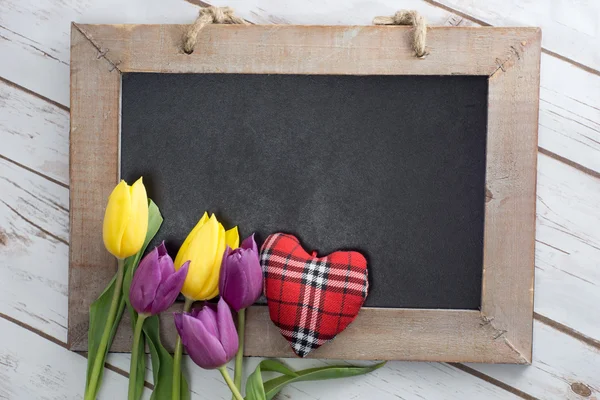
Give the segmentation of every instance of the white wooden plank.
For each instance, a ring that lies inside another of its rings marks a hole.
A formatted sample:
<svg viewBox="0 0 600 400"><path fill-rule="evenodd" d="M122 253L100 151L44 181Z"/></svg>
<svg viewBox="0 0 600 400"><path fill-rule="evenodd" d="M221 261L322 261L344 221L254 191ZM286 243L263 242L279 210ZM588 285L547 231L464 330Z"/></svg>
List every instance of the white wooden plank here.
<svg viewBox="0 0 600 400"><path fill-rule="evenodd" d="M544 155L539 155L538 160L538 190L537 213L535 295L535 308L536 312L572 328L590 337L600 340L600 313L589 311L597 309L600 299L600 180Z"/></svg>
<svg viewBox="0 0 600 400"><path fill-rule="evenodd" d="M600 398L600 357L597 349L584 345L579 341L537 321L534 324L534 343L533 362L531 366L522 366L469 364L470 367L512 386L530 395L540 399L580 399L584 398L575 392L585 393L585 389L582 390L582 386L586 386L591 392L587 397L591 399Z"/></svg>
<svg viewBox="0 0 600 400"><path fill-rule="evenodd" d="M2 140L0 148L0 155L11 159L46 176L68 185L69 155L69 116L68 112L46 101L0 81L0 129Z"/></svg>
<svg viewBox="0 0 600 400"><path fill-rule="evenodd" d="M2 3L2 11L0 15L0 52L3 56L0 65L0 76L50 99L67 106L69 105L69 70L68 59L60 59L48 52L51 45L46 46L28 38L21 33L5 28L14 17L9 17L15 7L7 8L8 4ZM34 31L38 30L39 26L33 13L17 8L15 13L30 16L30 20L25 26ZM61 27L55 29L67 36L63 39L68 40L68 29ZM51 32L48 36L49 39L55 33Z"/></svg>
<svg viewBox="0 0 600 400"><path fill-rule="evenodd" d="M36 328L66 343L67 307L68 291L67 287L68 269L67 259L68 251L68 190L3 159L0 159L0 251L2 262L0 269L0 281L2 285L0 292L0 312L10 316Z"/></svg>
<svg viewBox="0 0 600 400"><path fill-rule="evenodd" d="M89 23L190 23L197 14L197 7L182 0L138 0L134 1L104 0L89 0L77 2L67 2L51 0L4 0L2 4L2 11L0 15L0 54L11 55L3 58L0 64L0 76L64 105L69 106L69 72L70 26L71 21Z"/></svg>
<svg viewBox="0 0 600 400"><path fill-rule="evenodd" d="M600 71L600 29L600 3L596 0L554 0L550 2L543 0L532 0L525 2L518 0L488 0L484 1L468 0L434 0L437 2L474 17L494 26L541 26L543 31L542 44L548 50Z"/></svg>
<svg viewBox="0 0 600 400"><path fill-rule="evenodd" d="M426 16L427 23L433 25L447 25L449 17L453 20L452 24L457 26L460 22L450 13L438 7L433 6L421 0L381 0L371 1L349 0L345 1L335 0L325 0L317 2L308 1L278 0L212 0L207 2L213 5L222 6L230 6L234 8L236 14L255 23L266 24L353 25L371 25L374 17L382 15L391 15L401 9L414 9Z"/></svg>
<svg viewBox="0 0 600 400"><path fill-rule="evenodd" d="M541 63L540 93L539 136L539 147L559 155L594 171L600 172L600 76L589 73L573 65L546 54L542 54Z"/></svg>
<svg viewBox="0 0 600 400"><path fill-rule="evenodd" d="M50 341L7 320L0 318L0 330L2 337L0 344L0 399L21 400L37 399L41 400L70 399L82 399L85 385L86 369L86 358ZM122 399L126 397L128 381L126 377L109 370L105 370L101 389L98 398L103 399ZM149 399L151 391L145 388L142 399Z"/></svg>

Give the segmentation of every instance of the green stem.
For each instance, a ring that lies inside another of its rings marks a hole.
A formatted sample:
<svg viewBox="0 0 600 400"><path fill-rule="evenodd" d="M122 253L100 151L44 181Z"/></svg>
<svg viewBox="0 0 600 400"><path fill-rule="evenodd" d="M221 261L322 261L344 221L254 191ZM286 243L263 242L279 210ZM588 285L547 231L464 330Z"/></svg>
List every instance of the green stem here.
<svg viewBox="0 0 600 400"><path fill-rule="evenodd" d="M97 387L99 383L99 376L104 366L105 355L109 345L110 334L114 323L122 293L123 274L124 266L124 259L118 259L118 267L115 285L108 316L106 321L101 339L90 377L90 383L88 387L88 390L85 395L85 400L95 400L94 395L97 391Z"/></svg>
<svg viewBox="0 0 600 400"><path fill-rule="evenodd" d="M172 390L172 400L180 400L181 396L181 372L182 346L181 338L178 334L177 338L174 355L173 375ZM194 301L186 297L183 309L183 312L189 312Z"/></svg>
<svg viewBox="0 0 600 400"><path fill-rule="evenodd" d="M231 391L235 400L244 400L244 399L240 392L235 385L226 369L225 365L218 368L224 379Z"/></svg>
<svg viewBox="0 0 600 400"><path fill-rule="evenodd" d="M128 400L136 400L136 389L138 359L139 355L140 340L142 336L142 329L144 322L148 315L142 314L138 314L138 317L135 326L133 341L133 346L131 356L129 383Z"/></svg>
<svg viewBox="0 0 600 400"><path fill-rule="evenodd" d="M237 318L238 316L237 334L238 332L239 347L236 355L235 362L234 384L238 390L241 390L241 386L243 367L244 342L245 336L245 309L241 309L238 313Z"/></svg>

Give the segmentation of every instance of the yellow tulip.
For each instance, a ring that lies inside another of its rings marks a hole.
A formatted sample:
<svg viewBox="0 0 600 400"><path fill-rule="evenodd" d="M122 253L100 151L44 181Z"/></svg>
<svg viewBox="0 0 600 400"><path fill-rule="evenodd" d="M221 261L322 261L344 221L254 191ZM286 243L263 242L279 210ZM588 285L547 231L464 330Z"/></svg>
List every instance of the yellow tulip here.
<svg viewBox="0 0 600 400"><path fill-rule="evenodd" d="M184 241L177 255L174 263L177 270L187 261L191 261L188 267L188 273L182 289L184 296L190 300L208 300L217 296L220 268L224 252L227 245L233 249L239 247L239 236L237 226L227 231L217 219L214 214L209 217L207 212L203 216Z"/></svg>
<svg viewBox="0 0 600 400"><path fill-rule="evenodd" d="M117 258L122 259L126 258L135 254L140 250L143 244L147 233L148 223L148 203L147 194L141 177L134 184L130 186L123 180L116 186L109 197L105 213L103 227L103 239L106 249Z"/></svg>

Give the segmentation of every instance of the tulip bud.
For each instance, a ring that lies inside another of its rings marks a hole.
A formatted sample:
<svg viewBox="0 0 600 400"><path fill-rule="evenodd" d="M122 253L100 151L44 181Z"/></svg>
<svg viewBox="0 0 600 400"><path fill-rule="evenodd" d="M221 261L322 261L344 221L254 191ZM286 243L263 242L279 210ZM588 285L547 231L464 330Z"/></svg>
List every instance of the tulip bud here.
<svg viewBox="0 0 600 400"><path fill-rule="evenodd" d="M250 306L259 298L262 292L263 282L262 270L259 259L258 249L253 234L242 242L241 247L233 250L228 246L225 252L220 273L219 288L220 294L230 306L237 312Z"/></svg>
<svg viewBox="0 0 600 400"><path fill-rule="evenodd" d="M139 252L144 242L146 236L148 224L148 202L146 190L140 177L131 187L123 180L116 186L109 197L105 213L103 227L103 239L106 249L117 258L124 259Z"/></svg>
<svg viewBox="0 0 600 400"><path fill-rule="evenodd" d="M196 309L189 313L175 313L174 318L176 327L183 344L191 358L196 364L205 369L215 369L224 365L234 357L238 349L238 337L231 311L224 300L220 299L217 305L213 304L207 304L201 309Z"/></svg>
<svg viewBox="0 0 600 400"><path fill-rule="evenodd" d="M133 278L130 289L129 298L132 306L139 314L155 315L164 311L173 304L182 288L188 269L188 263L186 263L177 271L175 271L173 261L167 252L163 241L160 245L155 248L143 258L138 267Z"/></svg>
<svg viewBox="0 0 600 400"><path fill-rule="evenodd" d="M226 231L221 223L217 219L214 214L209 218L206 212L198 223L189 234L182 245L175 259L175 268L180 269L184 262L189 261L189 270L182 289L184 296L191 300L208 300L218 296L219 273L223 256L226 246L237 248L239 244L239 235L236 227Z"/></svg>

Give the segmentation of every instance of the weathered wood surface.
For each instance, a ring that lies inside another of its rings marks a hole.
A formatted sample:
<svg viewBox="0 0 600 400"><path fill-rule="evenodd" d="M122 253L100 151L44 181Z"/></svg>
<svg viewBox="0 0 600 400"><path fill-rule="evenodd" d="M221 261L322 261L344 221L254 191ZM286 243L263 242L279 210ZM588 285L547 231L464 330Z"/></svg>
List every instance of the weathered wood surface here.
<svg viewBox="0 0 600 400"><path fill-rule="evenodd" d="M517 353L521 359L531 363L532 343L534 276L533 268L535 253L537 137L539 90L540 46L541 33L538 29L536 34L520 41L517 46L510 46L511 54L499 59L502 63L488 79L488 122L486 160L486 194L483 255L483 272L481 314L498 332L495 340L502 340ZM484 28L469 28L478 30Z"/></svg>
<svg viewBox="0 0 600 400"><path fill-rule="evenodd" d="M126 72L197 73L319 74L358 75L380 74L385 75L448 75L452 74L489 76L499 69L499 65L514 56L511 47L519 48L521 52L534 53L540 36L538 28L498 28L493 33L489 27L458 29L451 27L433 27L428 30L428 56L416 60L411 44L411 28L404 26L319 26L209 25L203 29L205 35L199 35L193 54L185 54L181 48L181 36L186 26L136 25L98 25L76 24L98 48L110 49L105 58ZM228 42L229 46L219 46L223 42Z"/></svg>
<svg viewBox="0 0 600 400"><path fill-rule="evenodd" d="M98 56L98 50L74 24L71 31L73 55L71 77L70 166L69 172L70 192L70 237L69 248L70 252L69 287L71 292L77 294L69 297L70 334L68 339L70 347L77 343L87 339L88 325L85 321L89 315L85 310L102 291L97 292L94 284L96 280L110 281L116 270L116 261L102 246L102 234L103 214L96 212L102 198L107 198L119 180L119 171L120 93L121 79L120 74L108 60ZM88 224L74 223L84 219ZM90 257L85 255L93 255L93 262L89 263Z"/></svg>
<svg viewBox="0 0 600 400"><path fill-rule="evenodd" d="M132 0L125 2L91 0L75 4L56 0L34 1L6 0L0 6L0 138L0 260L0 316L20 323L4 322L1 329L5 341L0 360L3 385L0 394L10 399L43 398L79 398L83 388L85 360L49 341L30 331L37 331L66 342L68 247L58 239L68 240L68 139L68 65L70 20L86 23L187 23L193 20L197 8L182 0ZM374 374L341 382L302 383L285 390L281 398L303 399L422 398L498 398L589 399L600 396L600 316L598 312L600 276L600 76L559 57L543 53L541 75L537 210L536 285L533 365L529 367L496 365L451 366L437 363L391 363ZM390 14L399 8L415 8L424 14L432 23L442 25L473 25L477 23L425 1L378 0L373 2L328 0L314 3L273 0L218 1L214 4L234 6L241 16L259 23L368 24L373 16ZM192 367L194 399L230 398L226 389L214 374ZM520 7L526 14L511 12L505 25L531 25L525 15L550 13L546 2L506 2ZM562 1L569 6L551 12L559 18L600 22L585 8L594 2ZM103 394L101 398L121 398L126 380L109 371ZM108 360L123 371L128 369L128 356L113 353ZM66 383L56 385L42 369L49 364ZM487 1L469 2L475 11L487 9ZM293 360L293 366L314 366L319 361ZM600 46L591 46L586 51L597 56ZM547 37L554 26L544 26L543 38ZM250 359L247 364L252 367L258 360ZM48 109L48 117L38 111ZM484 16L472 14L476 21ZM15 369L16 362L25 369Z"/></svg>

